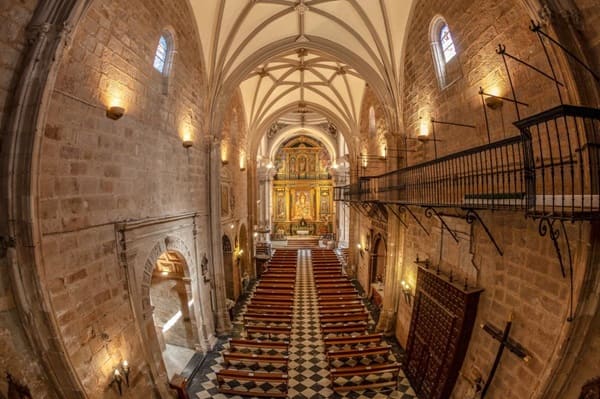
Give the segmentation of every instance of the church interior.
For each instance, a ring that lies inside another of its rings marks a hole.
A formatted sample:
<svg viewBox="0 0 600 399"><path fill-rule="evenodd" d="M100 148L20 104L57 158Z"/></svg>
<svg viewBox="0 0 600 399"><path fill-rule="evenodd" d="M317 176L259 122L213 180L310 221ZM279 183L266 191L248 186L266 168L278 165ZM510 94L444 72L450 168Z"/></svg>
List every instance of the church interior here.
<svg viewBox="0 0 600 399"><path fill-rule="evenodd" d="M284 398L509 399L600 399L600 3L596 0L6 0L0 8L0 399L205 398L280 397Z"/></svg>

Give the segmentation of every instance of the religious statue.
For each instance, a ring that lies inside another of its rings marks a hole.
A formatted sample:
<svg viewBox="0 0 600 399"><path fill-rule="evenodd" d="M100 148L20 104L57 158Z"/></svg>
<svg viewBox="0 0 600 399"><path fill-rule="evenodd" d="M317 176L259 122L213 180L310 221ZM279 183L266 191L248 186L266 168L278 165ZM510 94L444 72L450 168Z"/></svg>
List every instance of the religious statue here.
<svg viewBox="0 0 600 399"><path fill-rule="evenodd" d="M295 205L295 217L298 218L311 218L310 203L308 200L307 202L306 193L302 193L297 197Z"/></svg>

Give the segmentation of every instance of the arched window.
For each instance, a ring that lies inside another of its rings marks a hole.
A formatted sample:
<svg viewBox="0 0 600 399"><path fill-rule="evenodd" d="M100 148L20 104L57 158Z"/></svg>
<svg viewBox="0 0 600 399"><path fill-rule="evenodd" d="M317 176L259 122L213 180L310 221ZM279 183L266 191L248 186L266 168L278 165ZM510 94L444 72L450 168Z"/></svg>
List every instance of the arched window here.
<svg viewBox="0 0 600 399"><path fill-rule="evenodd" d="M154 68L162 74L165 72L167 62L167 58L169 51L169 46L168 41L165 35L161 35L158 44L155 54L154 63Z"/></svg>
<svg viewBox="0 0 600 399"><path fill-rule="evenodd" d="M162 88L163 94L168 94L169 80L172 70L173 61L175 50L175 45L174 34L172 33L172 29L165 29L159 38L155 53L153 65L154 69L160 73L163 77Z"/></svg>
<svg viewBox="0 0 600 399"><path fill-rule="evenodd" d="M457 50L449 27L445 20L442 16L439 15L434 17L430 25L430 35L432 52L434 63L439 85L443 89L449 85L460 77L460 70L457 57Z"/></svg>
<svg viewBox="0 0 600 399"><path fill-rule="evenodd" d="M455 48L448 25L443 25L440 31L440 42L445 62L448 63L456 54Z"/></svg>

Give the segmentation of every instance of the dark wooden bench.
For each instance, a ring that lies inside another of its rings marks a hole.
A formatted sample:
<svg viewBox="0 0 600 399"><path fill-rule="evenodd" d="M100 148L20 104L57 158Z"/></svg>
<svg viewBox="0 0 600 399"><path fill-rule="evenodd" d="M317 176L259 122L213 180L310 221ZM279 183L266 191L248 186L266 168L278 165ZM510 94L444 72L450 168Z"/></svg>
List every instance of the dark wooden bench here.
<svg viewBox="0 0 600 399"><path fill-rule="evenodd" d="M333 350L329 350L326 354L328 361L332 362L330 361L337 359L345 359L360 358L378 356L384 356L387 358L390 354L391 345L383 345L381 346L373 346L357 348L353 349Z"/></svg>
<svg viewBox="0 0 600 399"><path fill-rule="evenodd" d="M350 299L345 298L341 300L328 298L327 299L319 300L318 305L321 307L344 306L342 305L348 306L363 305L362 301L358 299L354 297Z"/></svg>
<svg viewBox="0 0 600 399"><path fill-rule="evenodd" d="M276 280L271 280L269 281L259 281L257 286L261 288L278 289L292 289L296 288L294 283L275 281Z"/></svg>
<svg viewBox="0 0 600 399"><path fill-rule="evenodd" d="M340 392L357 391L385 387L396 386L400 367L400 364L393 362L377 364L367 366L363 365L358 366L334 368L330 369L330 378L332 382L333 391ZM361 384L340 384L336 383L337 378L351 379L354 377L363 377ZM386 373L391 373L391 379L381 381L379 378L375 381L368 381L367 377L371 375L376 375L380 376Z"/></svg>
<svg viewBox="0 0 600 399"><path fill-rule="evenodd" d="M317 292L318 297L329 296L352 294L358 296L358 294L357 290L353 287L349 288L330 288L318 289Z"/></svg>
<svg viewBox="0 0 600 399"><path fill-rule="evenodd" d="M224 369L216 372L219 392L224 394L250 396L272 397L281 398L287 398L288 392L288 374L277 372L256 372L241 370ZM259 390L244 390L242 385L235 388L227 388L223 386L227 381L242 381L253 382L258 386L264 383L268 383L274 387L272 390L265 391Z"/></svg>
<svg viewBox="0 0 600 399"><path fill-rule="evenodd" d="M262 292L258 293L254 293L252 297L252 300L256 299L262 301L267 301L271 303L276 303L278 302L292 304L294 299L293 300L293 296L289 295L276 294L269 294Z"/></svg>
<svg viewBox="0 0 600 399"><path fill-rule="evenodd" d="M329 334L337 334L360 333L364 333L368 327L366 322L352 322L354 323L349 323L334 325L321 325L321 331L324 335Z"/></svg>
<svg viewBox="0 0 600 399"><path fill-rule="evenodd" d="M272 326L247 325L246 325L245 328L246 332L251 336L255 334L260 334L265 335L270 338L274 336L283 335L289 337L291 334L291 326L284 326L280 327Z"/></svg>
<svg viewBox="0 0 600 399"><path fill-rule="evenodd" d="M294 289L292 288L287 288L283 289L277 288L265 288L259 287L253 291L255 294L274 295L283 295L293 297L294 295Z"/></svg>
<svg viewBox="0 0 600 399"><path fill-rule="evenodd" d="M326 289L345 288L355 288L353 284L351 282L347 281L342 281L344 282L322 282L316 283L317 290L318 289Z"/></svg>
<svg viewBox="0 0 600 399"><path fill-rule="evenodd" d="M240 363L245 365L264 364L266 363L274 365L283 365L287 366L288 360L288 356L280 354L276 355L240 352L238 351L224 351L222 354L224 360L223 365L228 367L232 361Z"/></svg>
<svg viewBox="0 0 600 399"><path fill-rule="evenodd" d="M349 305L338 304L334 306L319 306L319 312L321 315L336 314L341 313L362 312L366 310L363 304Z"/></svg>
<svg viewBox="0 0 600 399"><path fill-rule="evenodd" d="M256 340L249 339L233 338L229 338L228 343L231 350L239 350L240 348L263 349L284 351L288 351L289 347L289 341L276 341L264 340L254 339Z"/></svg>
<svg viewBox="0 0 600 399"><path fill-rule="evenodd" d="M271 314L286 315L291 316L293 313L293 309L291 306L283 307L271 307L251 304L246 307L246 312L257 313Z"/></svg>
<svg viewBox="0 0 600 399"><path fill-rule="evenodd" d="M319 303L320 304L329 303L327 304L344 303L348 303L350 302L359 300L357 295L355 294L347 294L345 295L335 294L333 295L323 295L318 297Z"/></svg>
<svg viewBox="0 0 600 399"><path fill-rule="evenodd" d="M351 336L329 337L324 339L324 343L326 348L332 346L347 346L366 345L375 343L376 344L381 342L383 338L383 334L379 333L373 334L367 334L361 335Z"/></svg>
<svg viewBox="0 0 600 399"><path fill-rule="evenodd" d="M339 323L358 322L363 321L368 322L368 313L364 311L362 312L357 312L332 315L321 315L320 320L321 324Z"/></svg>
<svg viewBox="0 0 600 399"><path fill-rule="evenodd" d="M254 313L246 312L243 316L245 323L253 322L262 323L280 323L291 324L292 319L291 315L270 314L262 313Z"/></svg>
<svg viewBox="0 0 600 399"><path fill-rule="evenodd" d="M251 300L250 304L253 305L265 306L276 305L284 305L291 306L293 303L293 299L283 300L273 300L272 298L258 297L253 297Z"/></svg>

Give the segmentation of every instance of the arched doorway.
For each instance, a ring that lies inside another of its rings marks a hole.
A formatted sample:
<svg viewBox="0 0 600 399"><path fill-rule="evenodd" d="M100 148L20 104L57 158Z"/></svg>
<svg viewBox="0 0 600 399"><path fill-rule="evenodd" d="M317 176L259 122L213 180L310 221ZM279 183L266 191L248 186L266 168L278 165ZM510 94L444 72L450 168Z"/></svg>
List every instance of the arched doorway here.
<svg viewBox="0 0 600 399"><path fill-rule="evenodd" d="M177 251L167 250L158 257L153 270L149 289L149 293L155 332L169 379L175 374L182 371L194 354L199 345L198 328L193 309L193 301L190 274L185 260Z"/></svg>
<svg viewBox="0 0 600 399"><path fill-rule="evenodd" d="M379 235L374 239L370 268L370 289L374 302L379 306L381 306L384 295L384 284L386 272L386 265L387 251L386 244L381 235Z"/></svg>
<svg viewBox="0 0 600 399"><path fill-rule="evenodd" d="M226 298L232 300L235 298L234 286L233 263L233 252L232 245L231 241L227 235L223 235L222 240L223 254L224 272L225 278Z"/></svg>

